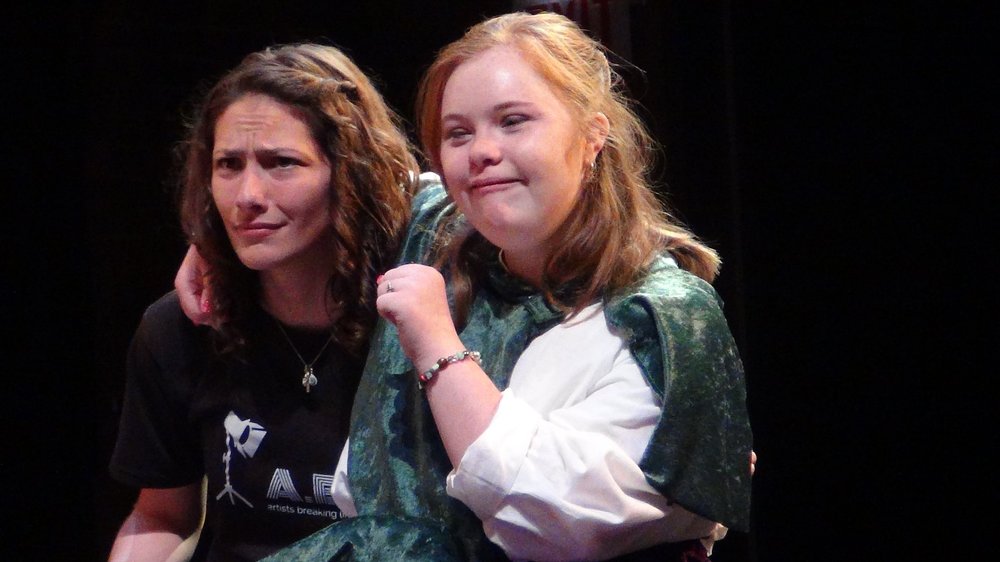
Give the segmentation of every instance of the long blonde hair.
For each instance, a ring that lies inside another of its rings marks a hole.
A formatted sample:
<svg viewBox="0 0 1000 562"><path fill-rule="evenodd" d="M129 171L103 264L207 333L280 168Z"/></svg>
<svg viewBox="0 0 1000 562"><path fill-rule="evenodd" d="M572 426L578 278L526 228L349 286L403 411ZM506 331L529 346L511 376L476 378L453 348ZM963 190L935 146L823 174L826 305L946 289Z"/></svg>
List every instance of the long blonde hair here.
<svg viewBox="0 0 1000 562"><path fill-rule="evenodd" d="M542 290L554 304L574 313L600 298L638 281L658 254L668 250L681 267L711 283L720 267L720 257L665 211L652 191L649 176L657 146L622 91L622 79L609 63L603 47L566 17L551 13L514 13L492 18L470 28L463 37L442 49L422 79L418 96L416 112L421 141L433 168L440 173L441 115L443 91L452 72L464 62L493 47L508 46L516 49L552 88L578 121L583 136L594 112L603 112L610 124L608 136L574 209L555 234L552 253L545 264ZM459 311L464 310L471 300L473 263L483 255L485 240L470 228L456 230L451 224L444 229L453 232L439 249L439 259L450 264Z"/></svg>

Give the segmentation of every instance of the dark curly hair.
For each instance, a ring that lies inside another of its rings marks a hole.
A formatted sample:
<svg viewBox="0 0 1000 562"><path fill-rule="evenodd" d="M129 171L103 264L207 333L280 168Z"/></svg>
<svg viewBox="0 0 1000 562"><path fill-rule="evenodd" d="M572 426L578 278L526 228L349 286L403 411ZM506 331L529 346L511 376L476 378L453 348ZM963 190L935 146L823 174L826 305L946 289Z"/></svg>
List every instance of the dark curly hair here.
<svg viewBox="0 0 1000 562"><path fill-rule="evenodd" d="M400 127L400 121L365 75L340 49L316 44L297 44L272 47L249 55L210 89L196 111L186 139L179 147L182 163L178 201L182 226L209 266L213 310L221 320L218 335L221 352L239 351L246 343L246 320L259 299L258 275L240 262L230 242L211 193L212 157L216 121L229 106L246 95L262 94L295 109L303 118L331 166L329 213L335 238L335 270L330 272L328 286L330 301L341 313L332 330L335 339L346 351L361 357L376 318L374 276L392 265L409 213L409 203L419 170L411 145Z"/></svg>

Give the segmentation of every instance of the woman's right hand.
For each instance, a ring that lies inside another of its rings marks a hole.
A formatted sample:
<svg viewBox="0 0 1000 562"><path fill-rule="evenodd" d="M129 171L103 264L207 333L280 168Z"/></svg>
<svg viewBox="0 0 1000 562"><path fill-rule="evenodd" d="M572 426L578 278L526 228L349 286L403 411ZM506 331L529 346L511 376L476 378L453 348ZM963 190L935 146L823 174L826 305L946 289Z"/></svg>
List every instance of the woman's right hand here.
<svg viewBox="0 0 1000 562"><path fill-rule="evenodd" d="M207 281L209 274L207 264L198 252L196 246L190 245L186 254L175 277L174 284L182 310L191 321L198 325L208 325L216 327L216 320L212 314L210 289Z"/></svg>
<svg viewBox="0 0 1000 562"><path fill-rule="evenodd" d="M463 349L451 316L442 275L432 267L416 264L406 264L387 271L377 279L377 296L376 304L379 314L397 327L402 348L415 367L421 372L427 369L441 357L445 357Z"/></svg>

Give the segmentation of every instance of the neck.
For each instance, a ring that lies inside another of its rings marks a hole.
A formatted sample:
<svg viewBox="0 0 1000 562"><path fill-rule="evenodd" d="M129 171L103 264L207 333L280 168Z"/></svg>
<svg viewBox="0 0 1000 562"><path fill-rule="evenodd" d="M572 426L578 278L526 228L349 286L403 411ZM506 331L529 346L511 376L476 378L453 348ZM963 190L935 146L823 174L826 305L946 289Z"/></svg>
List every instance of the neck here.
<svg viewBox="0 0 1000 562"><path fill-rule="evenodd" d="M534 287L541 288L545 259L545 252L539 248L531 250L513 250L515 251L504 250L502 257L502 264L507 271L528 283Z"/></svg>
<svg viewBox="0 0 1000 562"><path fill-rule="evenodd" d="M281 323L290 326L304 328L327 329L334 323L340 311L334 309L328 294L327 284L330 277L319 273L313 267L306 271L271 271L261 272L261 303L264 309Z"/></svg>

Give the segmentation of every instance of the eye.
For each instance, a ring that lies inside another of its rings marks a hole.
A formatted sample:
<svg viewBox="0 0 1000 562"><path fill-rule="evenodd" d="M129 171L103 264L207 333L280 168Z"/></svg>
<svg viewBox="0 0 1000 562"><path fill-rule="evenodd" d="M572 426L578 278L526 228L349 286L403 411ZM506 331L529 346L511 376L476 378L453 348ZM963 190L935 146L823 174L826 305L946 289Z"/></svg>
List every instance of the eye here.
<svg viewBox="0 0 1000 562"><path fill-rule="evenodd" d="M462 146L470 140L472 136L471 130L463 127L452 127L444 131L443 134L442 144L454 147Z"/></svg>
<svg viewBox="0 0 1000 562"><path fill-rule="evenodd" d="M300 165L300 162L296 159L289 157L282 156L278 156L274 158L273 164L275 168L290 168L294 166Z"/></svg>
<svg viewBox="0 0 1000 562"><path fill-rule="evenodd" d="M529 120L528 116L521 114L510 114L502 117L500 122L501 126L506 128L515 127Z"/></svg>
<svg viewBox="0 0 1000 562"><path fill-rule="evenodd" d="M239 171L242 167L242 161L238 158L230 156L217 158L214 162L214 169L222 171Z"/></svg>
<svg viewBox="0 0 1000 562"><path fill-rule="evenodd" d="M458 127L453 127L444 131L443 137L448 140L459 140L465 138L470 134L468 130L464 128Z"/></svg>
<svg viewBox="0 0 1000 562"><path fill-rule="evenodd" d="M288 172L300 167L305 167L305 162L301 158L293 155L269 154L262 154L258 156L261 166L265 169L277 172Z"/></svg>

